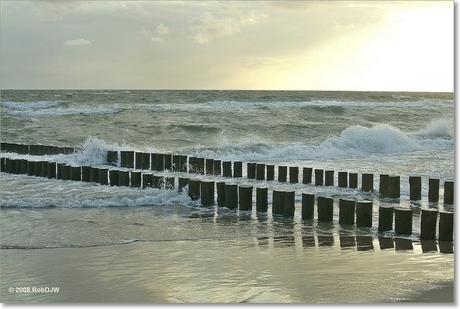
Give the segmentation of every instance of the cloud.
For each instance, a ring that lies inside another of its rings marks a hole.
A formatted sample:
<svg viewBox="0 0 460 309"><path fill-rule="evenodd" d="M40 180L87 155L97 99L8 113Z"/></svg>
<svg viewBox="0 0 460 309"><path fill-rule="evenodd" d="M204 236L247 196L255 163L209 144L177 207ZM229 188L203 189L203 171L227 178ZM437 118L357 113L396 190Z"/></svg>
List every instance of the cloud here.
<svg viewBox="0 0 460 309"><path fill-rule="evenodd" d="M69 40L63 43L63 45L68 46L83 46L92 44L89 42L91 41L82 38L82 39Z"/></svg>
<svg viewBox="0 0 460 309"><path fill-rule="evenodd" d="M167 26L165 26L161 23L156 29L160 36L161 35L165 35L169 33L169 30Z"/></svg>

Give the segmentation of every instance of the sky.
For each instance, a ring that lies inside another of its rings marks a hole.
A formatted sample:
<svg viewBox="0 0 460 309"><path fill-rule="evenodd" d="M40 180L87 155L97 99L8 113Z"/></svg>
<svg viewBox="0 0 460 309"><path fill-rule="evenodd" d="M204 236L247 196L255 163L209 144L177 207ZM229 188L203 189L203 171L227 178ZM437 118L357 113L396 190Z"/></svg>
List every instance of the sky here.
<svg viewBox="0 0 460 309"><path fill-rule="evenodd" d="M0 89L200 89L315 90L401 91L454 91L454 1L194 1L1 1L0 56Z"/></svg>

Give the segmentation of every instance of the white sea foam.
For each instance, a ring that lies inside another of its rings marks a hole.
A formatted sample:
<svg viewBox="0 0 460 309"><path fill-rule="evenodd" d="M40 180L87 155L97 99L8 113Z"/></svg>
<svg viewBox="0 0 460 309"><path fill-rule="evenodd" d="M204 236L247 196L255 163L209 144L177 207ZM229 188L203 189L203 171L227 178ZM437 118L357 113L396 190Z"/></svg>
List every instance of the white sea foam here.
<svg viewBox="0 0 460 309"><path fill-rule="evenodd" d="M18 109L45 109L50 108L57 107L64 101L58 100L54 101L46 101L26 102L3 102L2 101L1 106L5 108Z"/></svg>
<svg viewBox="0 0 460 309"><path fill-rule="evenodd" d="M20 110L11 110L7 113L12 116L31 117L56 116L75 115L96 115L111 114L115 114L123 110L119 108L53 108L55 109L49 108L51 109L31 110L32 109L22 111Z"/></svg>

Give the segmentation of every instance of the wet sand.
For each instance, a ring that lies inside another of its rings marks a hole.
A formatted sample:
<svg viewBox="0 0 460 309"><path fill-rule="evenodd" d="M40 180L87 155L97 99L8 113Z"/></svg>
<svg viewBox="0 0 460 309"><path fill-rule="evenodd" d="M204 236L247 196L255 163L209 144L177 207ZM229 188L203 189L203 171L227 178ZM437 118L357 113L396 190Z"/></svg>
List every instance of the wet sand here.
<svg viewBox="0 0 460 309"><path fill-rule="evenodd" d="M425 291L422 291L413 295L409 295L406 300L402 300L401 302L422 303L454 303L455 288L455 283L452 281L448 282L444 282L440 284L442 288Z"/></svg>

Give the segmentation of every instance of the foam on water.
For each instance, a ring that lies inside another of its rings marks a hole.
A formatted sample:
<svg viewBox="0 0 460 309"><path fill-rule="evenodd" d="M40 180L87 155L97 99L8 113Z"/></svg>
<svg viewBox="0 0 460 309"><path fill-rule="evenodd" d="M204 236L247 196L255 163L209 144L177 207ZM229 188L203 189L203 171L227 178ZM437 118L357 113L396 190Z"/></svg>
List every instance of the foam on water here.
<svg viewBox="0 0 460 309"><path fill-rule="evenodd" d="M64 101L58 100L54 101L46 101L26 102L3 102L1 103L1 107L14 109L43 109L55 107L57 107Z"/></svg>
<svg viewBox="0 0 460 309"><path fill-rule="evenodd" d="M7 113L12 116L29 117L36 117L55 116L78 115L93 115L114 114L118 113L123 110L119 108L55 108L53 109L51 108L34 110L31 109L22 111L20 110L11 110Z"/></svg>

